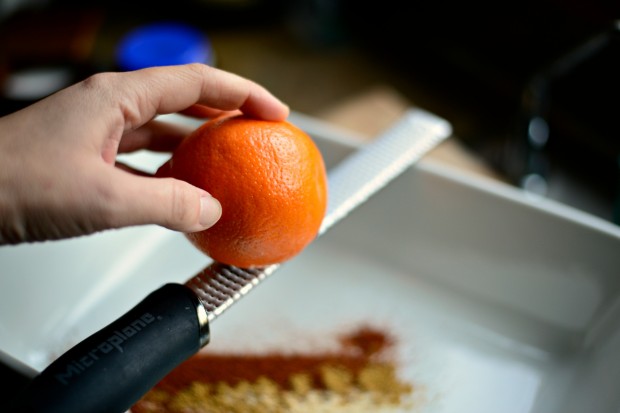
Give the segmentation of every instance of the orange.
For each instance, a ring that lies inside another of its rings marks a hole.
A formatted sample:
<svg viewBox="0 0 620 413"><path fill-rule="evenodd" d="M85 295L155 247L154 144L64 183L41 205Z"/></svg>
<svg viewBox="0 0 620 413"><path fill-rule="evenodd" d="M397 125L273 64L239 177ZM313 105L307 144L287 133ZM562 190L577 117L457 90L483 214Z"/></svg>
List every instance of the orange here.
<svg viewBox="0 0 620 413"><path fill-rule="evenodd" d="M300 253L316 236L325 214L327 201L327 177L323 158L311 137L288 121L264 121L238 115L217 118L206 122L183 140L168 162L160 168L157 175L175 177L204 189L221 202L223 215L214 226L204 231L186 234L189 240L199 249L215 260L227 264L245 268L281 263Z"/></svg>

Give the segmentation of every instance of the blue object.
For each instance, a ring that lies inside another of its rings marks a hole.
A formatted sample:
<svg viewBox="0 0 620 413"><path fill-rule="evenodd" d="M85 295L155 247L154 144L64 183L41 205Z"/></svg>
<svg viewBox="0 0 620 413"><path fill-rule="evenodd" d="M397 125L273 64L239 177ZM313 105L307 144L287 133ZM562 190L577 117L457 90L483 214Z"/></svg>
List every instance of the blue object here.
<svg viewBox="0 0 620 413"><path fill-rule="evenodd" d="M136 28L123 37L118 45L116 59L119 70L134 70L156 66L176 65L190 63L198 63L213 64L213 52L209 41L206 35L192 26L180 23L154 23Z"/></svg>

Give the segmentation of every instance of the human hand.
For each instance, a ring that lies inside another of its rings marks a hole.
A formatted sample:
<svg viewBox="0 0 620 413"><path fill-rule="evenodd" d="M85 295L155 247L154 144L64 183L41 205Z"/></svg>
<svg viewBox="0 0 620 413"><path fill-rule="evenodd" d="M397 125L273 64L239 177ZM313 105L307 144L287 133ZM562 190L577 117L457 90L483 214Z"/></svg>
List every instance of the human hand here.
<svg viewBox="0 0 620 413"><path fill-rule="evenodd" d="M189 131L153 120L156 115L177 112L214 116L229 111L240 111L254 117L270 120L284 120L288 115L288 108L262 87L244 78L200 64L190 65L152 68L131 72L97 74L15 113L0 118L0 244L40 241L80 236L107 229L146 224L157 224L176 231L191 232L203 230L213 225L221 215L221 205L206 192L185 182L169 178L155 178L116 164L116 154L143 149L158 151L172 151Z"/></svg>

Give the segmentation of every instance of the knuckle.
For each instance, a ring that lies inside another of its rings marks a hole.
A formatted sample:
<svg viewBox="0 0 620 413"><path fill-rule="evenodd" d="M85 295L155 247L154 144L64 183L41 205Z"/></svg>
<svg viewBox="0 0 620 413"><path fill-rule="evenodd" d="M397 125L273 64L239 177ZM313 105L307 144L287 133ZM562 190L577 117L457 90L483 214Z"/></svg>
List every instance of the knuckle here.
<svg viewBox="0 0 620 413"><path fill-rule="evenodd" d="M213 68L205 64L201 63L190 63L186 65L186 66L188 70L200 76L204 76L210 73L213 69Z"/></svg>
<svg viewBox="0 0 620 413"><path fill-rule="evenodd" d="M113 79L116 75L110 72L101 72L92 75L80 82L80 86L88 90L92 90L98 92L105 89L111 83Z"/></svg>
<svg viewBox="0 0 620 413"><path fill-rule="evenodd" d="M129 128L133 128L141 124L143 120L143 115L142 111L151 109L147 91L149 88L141 88L134 84L123 84L122 74L111 72L101 72L92 75L80 82L79 86L88 94L92 94L97 96L97 101L114 108L117 108L123 121Z"/></svg>
<svg viewBox="0 0 620 413"><path fill-rule="evenodd" d="M119 211L119 206L122 205L122 195L111 185L105 181L97 179L91 179L90 182L89 198L86 202L90 210L97 221L97 227L105 228L110 227L115 228L123 225L122 215Z"/></svg>
<svg viewBox="0 0 620 413"><path fill-rule="evenodd" d="M184 182L179 181L175 179L170 179L171 182L170 187L168 223L167 224L174 227L185 226L189 226L193 221L195 217L192 215L191 208L187 207L192 204L192 197L190 192L186 190L186 186Z"/></svg>

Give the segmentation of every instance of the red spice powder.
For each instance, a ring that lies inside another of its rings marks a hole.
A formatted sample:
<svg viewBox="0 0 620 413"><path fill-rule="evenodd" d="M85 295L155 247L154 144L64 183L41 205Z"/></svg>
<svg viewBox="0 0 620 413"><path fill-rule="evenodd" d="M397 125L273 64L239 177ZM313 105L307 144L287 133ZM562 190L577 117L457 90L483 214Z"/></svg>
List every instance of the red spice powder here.
<svg viewBox="0 0 620 413"><path fill-rule="evenodd" d="M394 338L384 332L369 326L362 326L357 330L345 336L341 337L340 341L344 348L347 349L357 350L360 356L368 357L381 352L394 345Z"/></svg>
<svg viewBox="0 0 620 413"><path fill-rule="evenodd" d="M372 361L373 356L379 354L392 345L393 340L387 333L368 326L363 326L356 330L340 337L341 348L337 350L328 352L320 352L316 354L289 354L274 352L254 355L250 354L212 354L205 352L197 354L180 365L161 381L155 388L173 393L185 388L193 382L213 383L218 382L233 386L243 381L254 382L260 377L267 377L284 389L291 389L290 377L295 374L302 373L312 377L314 388L323 389L324 385L320 379L321 367L327 365L339 366L356 375Z"/></svg>
<svg viewBox="0 0 620 413"><path fill-rule="evenodd" d="M368 326L363 326L351 332L338 337L339 348L333 350L308 353L271 352L260 354L221 354L205 352L199 353L180 365L167 376L147 395L130 410L135 413L146 413L176 411L191 411L192 403L198 403L199 411L208 404L218 412L243 411L247 408L262 411L260 406L248 405L245 397L232 394L224 396L219 392L226 384L230 390L242 384L257 383L266 380L282 392L296 392L294 378L304 377L311 389L339 393L356 385L358 390L375 392L372 400L376 403L387 403L395 406L412 390L411 386L397 380L394 362L385 359L386 352L394 343L392 336L379 329ZM269 407L275 412L286 412L286 400L271 396ZM195 383L206 385L216 385L209 395L195 393ZM255 391L270 391L257 386ZM178 401L185 407L178 410ZM233 396L242 398L231 402ZM181 397L175 401L176 394Z"/></svg>

